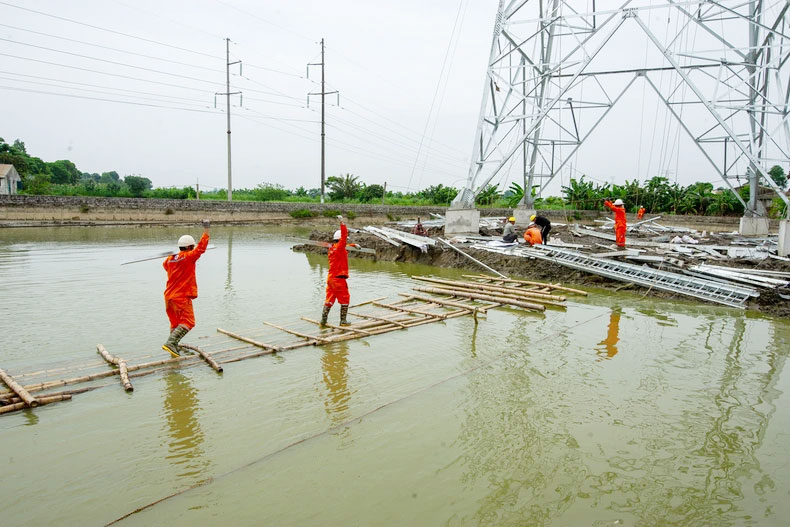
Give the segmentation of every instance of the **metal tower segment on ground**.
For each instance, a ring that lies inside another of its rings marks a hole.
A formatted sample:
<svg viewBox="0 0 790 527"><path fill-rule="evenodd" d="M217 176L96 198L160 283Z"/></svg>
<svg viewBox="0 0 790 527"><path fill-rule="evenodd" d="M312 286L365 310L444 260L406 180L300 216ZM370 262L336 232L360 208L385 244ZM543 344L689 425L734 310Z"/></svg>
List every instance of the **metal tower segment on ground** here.
<svg viewBox="0 0 790 527"><path fill-rule="evenodd" d="M728 0L646 2L592 0L592 11L588 11L589 0L500 0L497 13L473 153L466 184L453 203L454 208L474 208L474 198L518 155L523 158L524 207L532 208L535 200L530 191L535 185L539 197L595 130L612 138L615 145L619 129L602 123L631 87L638 83L654 92L671 116L750 215L764 215L757 202L758 183L772 187L787 205L788 198L767 174L772 165L790 165L790 131L787 108L790 103L790 33L785 20L788 2L769 4ZM729 181L742 176L748 178L751 195L746 204ZM675 24L676 30L661 36L650 27L650 15Z"/></svg>

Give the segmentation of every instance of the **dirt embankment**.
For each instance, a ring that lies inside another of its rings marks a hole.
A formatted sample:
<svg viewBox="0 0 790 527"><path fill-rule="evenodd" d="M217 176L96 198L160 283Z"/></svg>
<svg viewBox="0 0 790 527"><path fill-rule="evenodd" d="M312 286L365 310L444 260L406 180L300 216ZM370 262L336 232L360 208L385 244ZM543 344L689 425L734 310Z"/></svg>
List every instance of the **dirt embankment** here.
<svg viewBox="0 0 790 527"><path fill-rule="evenodd" d="M658 298L690 298L655 289L644 289L634 285L587 273L549 262L471 249L467 247L464 251L485 264L510 277L549 282L605 288L615 291L630 289L644 291L646 295ZM425 254L418 249L404 244L396 247L372 235L362 232L350 234L351 242L377 250L375 255L356 252L348 252L351 257L388 261L425 264L439 267L468 269L475 274L490 274L480 266L456 252L439 244L429 248ZM779 293L773 290L761 289L759 297L750 301L748 308L781 317L790 317L790 301L781 297ZM790 263L774 260L767 260L759 263L760 268L790 272ZM303 252L327 253L326 247L307 245L296 245L293 250ZM313 231L310 238L317 241L332 242L331 232ZM583 243L583 240L571 239L563 235L566 242ZM430 236L442 235L441 229L437 229L433 232L429 229ZM729 264L735 266L748 266L742 262L736 261ZM606 244L605 240L594 239L595 242Z"/></svg>

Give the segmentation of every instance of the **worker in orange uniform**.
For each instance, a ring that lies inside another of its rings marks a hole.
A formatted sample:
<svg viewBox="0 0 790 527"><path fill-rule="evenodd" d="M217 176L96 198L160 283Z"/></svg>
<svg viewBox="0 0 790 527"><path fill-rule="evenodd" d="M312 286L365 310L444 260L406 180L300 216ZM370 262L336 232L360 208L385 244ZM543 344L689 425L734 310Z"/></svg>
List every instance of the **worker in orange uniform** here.
<svg viewBox="0 0 790 527"><path fill-rule="evenodd" d="M642 206L639 207L637 214L639 220L641 220L643 218L646 211L644 207Z"/></svg>
<svg viewBox="0 0 790 527"><path fill-rule="evenodd" d="M198 296L195 270L196 262L208 247L210 220L203 220L204 231L200 240L197 244L192 236L188 235L181 236L178 241L179 254L168 256L162 264L167 273L167 285L164 293L166 312L170 322L170 336L162 347L174 357L180 357L179 341L195 326L195 321L192 300Z"/></svg>
<svg viewBox="0 0 790 527"><path fill-rule="evenodd" d="M613 211L615 216L615 229L616 243L618 247L625 247L626 242L625 239L627 225L626 224L626 213L623 201L619 198L615 200L614 204L608 200L604 200L604 205Z"/></svg>
<svg viewBox="0 0 790 527"><path fill-rule="evenodd" d="M528 227L524 234L524 238L527 244L531 246L538 244L542 244L543 242L540 228L533 222L531 222Z"/></svg>
<svg viewBox="0 0 790 527"><path fill-rule="evenodd" d="M332 305L337 301L340 305L340 326L346 326L351 324L347 321L347 316L350 299L347 283L348 275L348 255L346 247L348 231L341 215L336 216L340 221L340 229L335 232L333 238L335 242L328 250L329 273L327 278L326 297L320 324L325 325ZM356 243L351 245L357 247Z"/></svg>

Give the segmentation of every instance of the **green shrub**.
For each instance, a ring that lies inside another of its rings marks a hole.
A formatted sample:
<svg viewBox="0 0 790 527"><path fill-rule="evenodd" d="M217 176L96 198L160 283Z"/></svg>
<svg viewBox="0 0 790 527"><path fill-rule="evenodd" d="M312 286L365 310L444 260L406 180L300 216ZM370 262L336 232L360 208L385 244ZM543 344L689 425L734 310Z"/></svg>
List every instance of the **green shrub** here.
<svg viewBox="0 0 790 527"><path fill-rule="evenodd" d="M318 212L307 209L299 209L289 212L290 216L294 218L308 218L318 216Z"/></svg>

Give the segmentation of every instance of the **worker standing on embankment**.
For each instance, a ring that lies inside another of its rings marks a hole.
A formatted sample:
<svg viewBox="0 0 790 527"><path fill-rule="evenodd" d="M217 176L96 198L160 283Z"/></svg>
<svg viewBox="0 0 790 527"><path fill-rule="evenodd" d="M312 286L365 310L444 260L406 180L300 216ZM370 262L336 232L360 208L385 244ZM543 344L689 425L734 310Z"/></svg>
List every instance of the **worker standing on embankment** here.
<svg viewBox="0 0 790 527"><path fill-rule="evenodd" d="M195 326L195 321L192 300L198 296L195 269L196 262L207 249L209 237L210 220L203 220L204 231L197 246L193 237L189 235L181 236L178 241L179 254L168 256L163 263L163 267L166 271L168 276L166 288L164 293L166 310L170 323L170 336L162 347L174 357L180 357L179 341Z"/></svg>
<svg viewBox="0 0 790 527"><path fill-rule="evenodd" d="M615 229L616 243L618 247L625 247L626 243L625 239L627 226L626 221L626 213L623 201L619 198L615 200L614 204L610 201L608 199L604 201L604 205L613 211L615 216Z"/></svg>
<svg viewBox="0 0 790 527"><path fill-rule="evenodd" d="M334 234L333 238L335 242L328 250L329 273L327 278L326 297L321 319L321 325L326 324L329 312L336 300L340 305L340 326L351 325L347 320L347 314L350 301L350 296L347 284L348 274L348 255L346 246L348 231L341 215L337 215L341 226Z"/></svg>

